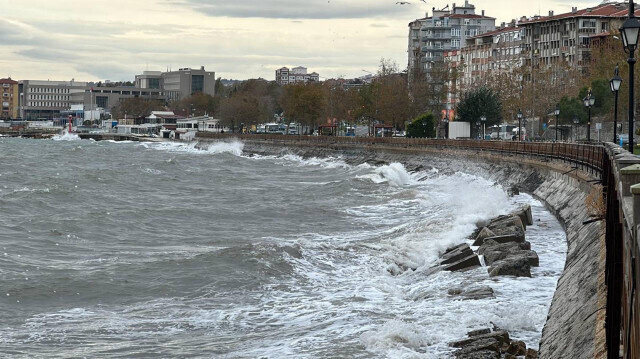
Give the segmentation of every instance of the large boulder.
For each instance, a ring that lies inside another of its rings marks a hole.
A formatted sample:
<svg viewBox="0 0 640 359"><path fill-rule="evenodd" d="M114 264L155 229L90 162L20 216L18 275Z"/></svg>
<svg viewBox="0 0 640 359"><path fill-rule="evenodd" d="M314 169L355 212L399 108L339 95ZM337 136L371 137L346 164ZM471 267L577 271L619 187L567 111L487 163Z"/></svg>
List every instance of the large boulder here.
<svg viewBox="0 0 640 359"><path fill-rule="evenodd" d="M447 249L441 257L441 264L448 264L453 263L470 256L473 255L473 252L469 245L465 243Z"/></svg>
<svg viewBox="0 0 640 359"><path fill-rule="evenodd" d="M514 257L510 258L507 258L494 262L488 270L490 277L505 275L510 275L518 277L531 277L531 267L529 261L526 257Z"/></svg>
<svg viewBox="0 0 640 359"><path fill-rule="evenodd" d="M508 332L502 330L498 330L486 334L476 335L472 337L453 342L449 343L449 346L458 348L462 348L477 340L489 338L495 338L501 344L505 343L509 344L511 341Z"/></svg>
<svg viewBox="0 0 640 359"><path fill-rule="evenodd" d="M475 300L487 298L495 298L494 292L492 288L488 286L484 286L480 287L474 288L463 290L465 289L457 288L449 289L448 292L449 295L459 297L463 300ZM487 334L491 331L484 333L479 334ZM469 336L473 336L470 333Z"/></svg>
<svg viewBox="0 0 640 359"><path fill-rule="evenodd" d="M531 206L527 204L520 207L520 208L513 212L513 214L519 216L525 226L529 225L533 225L533 221L532 214Z"/></svg>
<svg viewBox="0 0 640 359"><path fill-rule="evenodd" d="M482 255L489 250L499 251L526 250L531 250L531 243L526 241L521 243L516 242L512 242L500 243L492 239L489 239L484 242L482 246L479 247L477 253Z"/></svg>
<svg viewBox="0 0 640 359"><path fill-rule="evenodd" d="M522 356L526 355L527 350L526 345L523 341L513 340L510 344L507 350L507 353L517 356Z"/></svg>
<svg viewBox="0 0 640 359"><path fill-rule="evenodd" d="M483 227L482 229L475 238L473 245L476 246L482 245L482 244L486 238L492 237L496 235L495 233L486 227Z"/></svg>
<svg viewBox="0 0 640 359"><path fill-rule="evenodd" d="M443 265L443 270L454 271L459 271L466 270L474 268L481 266L480 260L477 254L472 252L463 258L451 263Z"/></svg>
<svg viewBox="0 0 640 359"><path fill-rule="evenodd" d="M455 358L463 358L467 359L472 358L500 358L500 353L501 343L497 339L493 338L486 338L477 340L469 344L454 352Z"/></svg>

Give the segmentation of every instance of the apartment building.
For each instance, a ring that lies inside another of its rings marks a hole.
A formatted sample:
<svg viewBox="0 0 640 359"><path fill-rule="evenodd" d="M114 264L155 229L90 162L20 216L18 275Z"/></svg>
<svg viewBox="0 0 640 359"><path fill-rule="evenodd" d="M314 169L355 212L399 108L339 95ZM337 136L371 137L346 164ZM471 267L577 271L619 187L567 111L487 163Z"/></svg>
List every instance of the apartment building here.
<svg viewBox="0 0 640 359"><path fill-rule="evenodd" d="M19 97L19 89L18 82L13 80L10 78L6 78L4 79L0 79L0 85L2 100L2 107L0 113L0 119L5 120L18 118L18 111L19 107L18 103Z"/></svg>
<svg viewBox="0 0 640 359"><path fill-rule="evenodd" d="M18 86L19 92L18 99L20 118L27 120L48 120L60 117L60 112L69 110L71 105L71 96L76 93L80 92L84 92L87 87L87 82L67 81L20 80Z"/></svg>
<svg viewBox="0 0 640 359"><path fill-rule="evenodd" d="M409 65L414 67L419 64L420 69L428 73L435 63L444 62L444 52L461 49L465 44L467 39L481 34L495 30L495 18L485 16L484 10L479 14L475 14L475 6L466 1L463 6L458 6L454 3L450 9L448 5L440 10L432 9L432 16L415 20L409 24ZM419 45L420 51L417 51Z"/></svg>
<svg viewBox="0 0 640 359"><path fill-rule="evenodd" d="M524 31L522 49L525 65L532 67L559 64L564 62L573 67L584 69L590 62L590 38L594 36L612 31L617 31L628 15L628 3L618 2L611 2L580 10L574 6L571 12L555 15L553 11L549 11L548 16L539 16L521 19L519 25ZM640 16L640 10L636 10L636 16Z"/></svg>
<svg viewBox="0 0 640 359"><path fill-rule="evenodd" d="M319 82L319 74L315 72L307 73L307 68L300 66L291 69L284 67L276 70L275 75L275 81L281 85L293 84L296 83Z"/></svg>
<svg viewBox="0 0 640 359"><path fill-rule="evenodd" d="M523 64L523 59L521 55L521 48L523 41L524 29L518 27L514 20L509 24L503 24L497 30L473 37L467 40L467 45L461 51L461 56L464 61L464 65L462 68L461 87L468 89L474 86L481 85L493 74L508 73L520 68Z"/></svg>

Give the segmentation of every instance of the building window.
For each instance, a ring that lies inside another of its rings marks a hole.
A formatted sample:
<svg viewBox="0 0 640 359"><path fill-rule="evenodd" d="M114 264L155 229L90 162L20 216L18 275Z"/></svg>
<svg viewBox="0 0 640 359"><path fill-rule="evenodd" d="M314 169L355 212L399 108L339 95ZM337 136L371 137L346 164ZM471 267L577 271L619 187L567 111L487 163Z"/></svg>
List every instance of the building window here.
<svg viewBox="0 0 640 359"><path fill-rule="evenodd" d="M200 93L204 92L204 76L202 75L192 75L192 82L191 86L192 90L192 94L194 94L200 92Z"/></svg>
<svg viewBox="0 0 640 359"><path fill-rule="evenodd" d="M158 78L149 78L148 81L148 88L153 89L160 89L160 79Z"/></svg>
<svg viewBox="0 0 640 359"><path fill-rule="evenodd" d="M108 107L108 97L106 96L96 96L96 106L104 109Z"/></svg>

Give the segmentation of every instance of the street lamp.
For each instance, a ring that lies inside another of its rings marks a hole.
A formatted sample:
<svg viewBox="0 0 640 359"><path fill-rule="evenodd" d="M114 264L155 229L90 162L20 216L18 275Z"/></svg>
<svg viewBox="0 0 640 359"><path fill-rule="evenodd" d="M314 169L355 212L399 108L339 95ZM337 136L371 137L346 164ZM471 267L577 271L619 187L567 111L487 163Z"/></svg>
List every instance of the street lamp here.
<svg viewBox="0 0 640 359"><path fill-rule="evenodd" d="M574 117L573 121L574 125L574 142L577 142L577 126L579 122L579 121L577 117Z"/></svg>
<svg viewBox="0 0 640 359"><path fill-rule="evenodd" d="M486 126L485 126L487 118L483 114L480 119L482 121L483 127L483 140L487 139L486 138Z"/></svg>
<svg viewBox="0 0 640 359"><path fill-rule="evenodd" d="M623 24L620 30L621 35L625 52L630 56L627 61L629 65L629 148L630 152L633 153L634 143L633 144L634 128L634 67L636 60L634 57L638 43L640 31L640 20L634 16L634 4L633 0L629 0L629 15L627 20Z"/></svg>
<svg viewBox="0 0 640 359"><path fill-rule="evenodd" d="M523 114L520 108L517 114L518 124L519 124L518 129L518 140L521 141L522 141L521 127L521 123L523 118Z"/></svg>
<svg viewBox="0 0 640 359"><path fill-rule="evenodd" d="M584 104L588 109L588 113L587 134L587 141L590 142L590 135L591 115L591 109L594 105L595 103L595 98L592 94L591 88L590 90L589 88L587 95L583 100Z"/></svg>
<svg viewBox="0 0 640 359"><path fill-rule="evenodd" d="M556 116L555 133L555 140L557 143L558 139L558 124L559 116L560 112L558 106L556 106L556 108L554 112L555 118Z"/></svg>
<svg viewBox="0 0 640 359"><path fill-rule="evenodd" d="M617 139L617 129L618 107L618 98L619 90L623 79L619 75L619 67L620 66L616 65L614 73L614 77L610 81L611 89L615 96L614 107L614 122L613 139L613 143L616 143Z"/></svg>

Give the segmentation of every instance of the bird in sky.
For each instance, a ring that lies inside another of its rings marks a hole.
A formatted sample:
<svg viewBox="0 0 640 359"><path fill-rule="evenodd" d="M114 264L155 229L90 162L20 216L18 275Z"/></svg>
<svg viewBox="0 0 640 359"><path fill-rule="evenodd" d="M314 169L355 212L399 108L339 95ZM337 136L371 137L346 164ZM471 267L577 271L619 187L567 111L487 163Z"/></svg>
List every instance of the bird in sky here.
<svg viewBox="0 0 640 359"><path fill-rule="evenodd" d="M397 1L396 4L403 5L408 5L412 3L405 1L404 1Z"/></svg>

